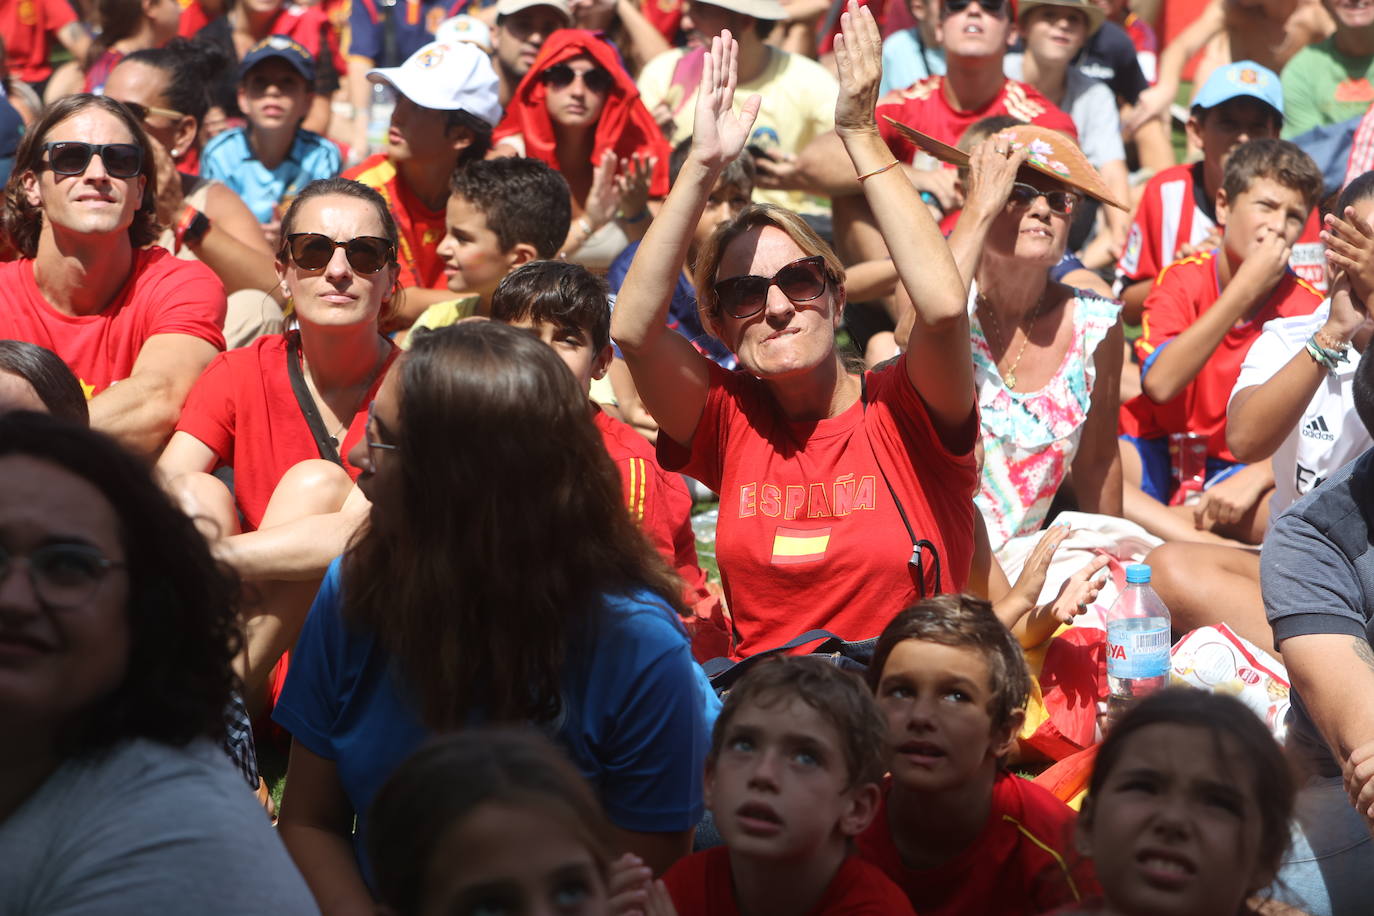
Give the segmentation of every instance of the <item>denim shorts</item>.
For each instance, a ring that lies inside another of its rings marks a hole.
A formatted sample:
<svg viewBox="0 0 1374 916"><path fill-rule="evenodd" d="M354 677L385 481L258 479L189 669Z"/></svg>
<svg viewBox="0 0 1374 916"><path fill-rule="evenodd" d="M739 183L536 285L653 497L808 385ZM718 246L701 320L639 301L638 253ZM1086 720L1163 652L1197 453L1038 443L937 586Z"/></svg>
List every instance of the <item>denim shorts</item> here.
<svg viewBox="0 0 1374 916"><path fill-rule="evenodd" d="M1292 847L1285 858L1276 881L1269 890L1274 899L1293 905L1314 916L1363 916L1374 912L1374 839L1364 819L1353 808L1339 776L1312 778L1299 790L1292 832Z"/></svg>

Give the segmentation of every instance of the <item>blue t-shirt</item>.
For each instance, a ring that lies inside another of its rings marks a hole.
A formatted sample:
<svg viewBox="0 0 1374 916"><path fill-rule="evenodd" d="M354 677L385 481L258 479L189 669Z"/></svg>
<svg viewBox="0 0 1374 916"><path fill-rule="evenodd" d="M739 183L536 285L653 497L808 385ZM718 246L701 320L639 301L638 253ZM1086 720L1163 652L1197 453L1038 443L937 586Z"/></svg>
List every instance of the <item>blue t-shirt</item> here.
<svg viewBox="0 0 1374 916"><path fill-rule="evenodd" d="M337 176L342 171L342 159L338 145L308 130L298 129L288 156L274 169L269 169L253 155L245 126L220 132L202 150L200 172L202 178L219 180L238 194L261 223L268 223L273 219L275 207L285 198L293 197L311 181Z"/></svg>
<svg viewBox="0 0 1374 916"><path fill-rule="evenodd" d="M719 702L691 655L688 638L675 612L648 591L608 597L584 637L572 636L563 677L563 711L548 729L596 791L610 820L622 829L640 832L673 832L693 828L702 817L704 763ZM363 856L369 806L388 776L431 735L420 719L419 711L374 634L354 630L341 619L341 560L336 558L328 570L291 657L289 673L272 717L309 751L335 763L341 784L358 817L355 848L364 878L371 884L371 867Z"/></svg>
<svg viewBox="0 0 1374 916"><path fill-rule="evenodd" d="M946 74L946 64L943 47L927 46L921 37L919 27L913 27L892 32L884 41L882 47L882 74L879 92L882 96L890 92L904 90L931 76Z"/></svg>
<svg viewBox="0 0 1374 916"><path fill-rule="evenodd" d="M669 307L668 325L695 345L698 349L723 368L734 370L737 366L737 361L733 353L719 340L707 332L701 323L695 292L690 282L679 272ZM617 256L608 269L606 279L612 293L618 294L641 242L636 241L631 243Z"/></svg>
<svg viewBox="0 0 1374 916"><path fill-rule="evenodd" d="M464 11L470 6L475 9L489 5L481 2L468 4L460 0L420 0L416 2L396 3L389 7L383 6L375 0L347 0L348 23L346 55L369 58L376 67L396 67L426 44L435 40L435 32L443 21ZM395 57L388 53L383 16L389 16L394 33Z"/></svg>

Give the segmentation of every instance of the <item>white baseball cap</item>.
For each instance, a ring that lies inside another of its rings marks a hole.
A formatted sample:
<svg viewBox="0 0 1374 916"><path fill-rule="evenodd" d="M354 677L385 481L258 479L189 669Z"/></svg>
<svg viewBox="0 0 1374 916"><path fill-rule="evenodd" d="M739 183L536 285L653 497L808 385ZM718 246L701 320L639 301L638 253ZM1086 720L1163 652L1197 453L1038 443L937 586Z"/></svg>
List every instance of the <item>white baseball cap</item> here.
<svg viewBox="0 0 1374 916"><path fill-rule="evenodd" d="M446 111L463 110L493 126L499 121L502 115L498 78L488 56L474 44L465 42L432 42L419 49L399 67L371 69L367 75L369 81L388 83L413 103L422 107Z"/></svg>
<svg viewBox="0 0 1374 916"><path fill-rule="evenodd" d="M502 17L514 14L524 9L537 6L548 6L558 11L563 17L565 22L571 23L572 19L570 4L565 0L499 0L496 7L498 20Z"/></svg>

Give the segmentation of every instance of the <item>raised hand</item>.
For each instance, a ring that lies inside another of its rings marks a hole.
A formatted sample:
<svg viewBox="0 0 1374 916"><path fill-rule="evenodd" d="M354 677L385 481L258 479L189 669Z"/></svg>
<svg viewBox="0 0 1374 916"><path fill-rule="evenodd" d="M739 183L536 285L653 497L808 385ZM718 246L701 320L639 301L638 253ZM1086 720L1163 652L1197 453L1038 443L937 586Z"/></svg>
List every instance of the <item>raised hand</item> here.
<svg viewBox="0 0 1374 916"><path fill-rule="evenodd" d="M615 180L621 214L633 218L643 213L646 208L652 176L658 162L657 157L644 156L636 152L631 158L620 162L620 171Z"/></svg>
<svg viewBox="0 0 1374 916"><path fill-rule="evenodd" d="M1327 258L1332 268L1343 270L1348 274L1352 290L1359 299L1366 303L1374 292L1374 231L1356 212L1353 207L1347 207L1343 215L1327 214L1321 238L1327 247Z"/></svg>
<svg viewBox="0 0 1374 916"><path fill-rule="evenodd" d="M692 156L711 167L722 167L740 154L748 140L761 105L761 95L750 95L736 115L733 107L738 65L738 44L728 30L713 38L709 53L705 56L696 105Z"/></svg>
<svg viewBox="0 0 1374 916"><path fill-rule="evenodd" d="M857 0L848 0L847 10L840 17L840 33L834 41L834 54L840 87L835 114L836 131L840 134L877 131L875 112L881 78L882 40L870 8L858 5Z"/></svg>
<svg viewBox="0 0 1374 916"><path fill-rule="evenodd" d="M596 164L585 207L585 214L593 231L599 229L613 219L620 204L620 194L616 179L618 160L613 150L607 149Z"/></svg>
<svg viewBox="0 0 1374 916"><path fill-rule="evenodd" d="M965 210L993 214L1000 212L1006 205L1018 172L1029 156L1029 146L1013 150L1008 139L999 135L994 135L985 139L970 155L969 174L965 196Z"/></svg>

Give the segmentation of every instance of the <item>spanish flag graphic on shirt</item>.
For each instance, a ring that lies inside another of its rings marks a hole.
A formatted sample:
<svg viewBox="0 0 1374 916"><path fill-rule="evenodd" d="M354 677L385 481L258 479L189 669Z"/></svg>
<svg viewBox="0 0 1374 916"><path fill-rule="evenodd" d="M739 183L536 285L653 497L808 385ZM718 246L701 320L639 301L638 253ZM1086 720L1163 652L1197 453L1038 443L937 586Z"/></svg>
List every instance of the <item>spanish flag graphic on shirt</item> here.
<svg viewBox="0 0 1374 916"><path fill-rule="evenodd" d="M823 559L829 543L832 528L800 529L780 526L775 529L771 561L772 565L791 565L812 562Z"/></svg>

